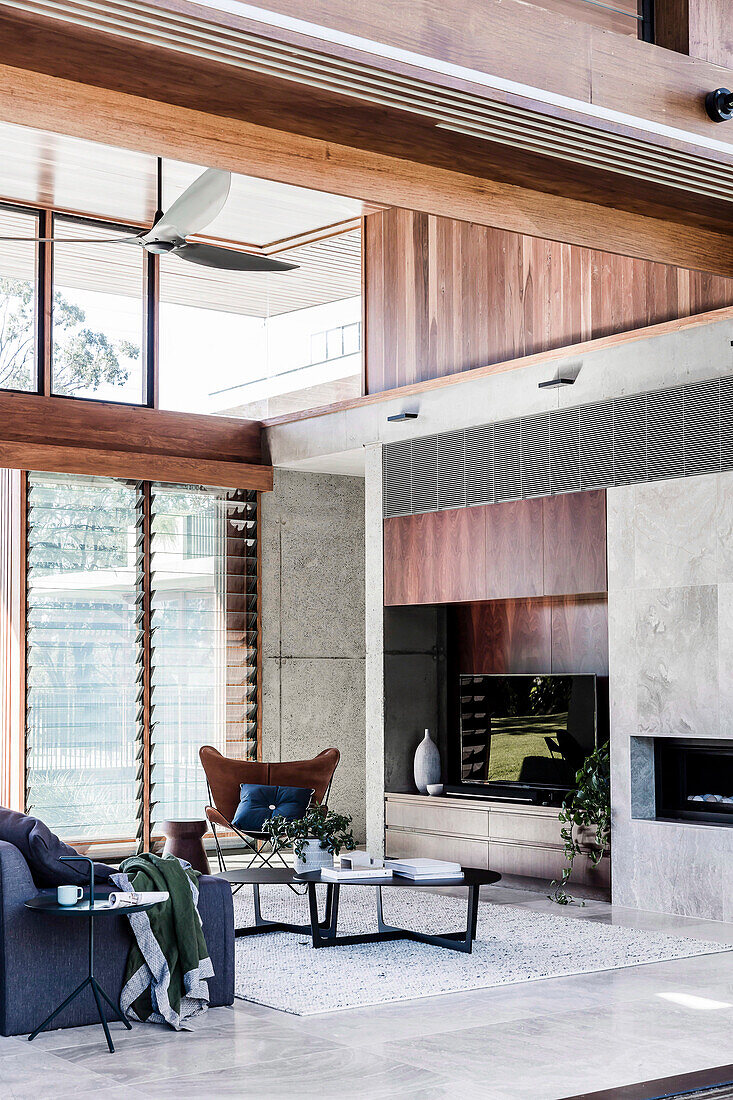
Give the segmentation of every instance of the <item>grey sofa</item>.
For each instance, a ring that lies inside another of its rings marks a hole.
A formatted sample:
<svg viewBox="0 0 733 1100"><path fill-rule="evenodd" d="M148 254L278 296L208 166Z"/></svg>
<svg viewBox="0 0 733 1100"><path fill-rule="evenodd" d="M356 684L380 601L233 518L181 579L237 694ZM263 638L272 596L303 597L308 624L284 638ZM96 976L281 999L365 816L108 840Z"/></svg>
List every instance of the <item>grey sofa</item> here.
<svg viewBox="0 0 733 1100"><path fill-rule="evenodd" d="M28 1034L75 988L87 973L88 927L86 919L63 916L54 917L27 909L23 902L40 893L54 894L54 890L39 890L35 885L25 858L14 845L0 840L0 1035ZM234 926L231 888L225 881L209 876L200 878L199 910L215 976L209 983L211 1006L231 1005L234 998ZM110 916L95 920L95 976L112 999L118 998L121 991L131 934L127 917ZM52 1023L52 1029L99 1023L99 1018L91 992L87 990L70 1004Z"/></svg>

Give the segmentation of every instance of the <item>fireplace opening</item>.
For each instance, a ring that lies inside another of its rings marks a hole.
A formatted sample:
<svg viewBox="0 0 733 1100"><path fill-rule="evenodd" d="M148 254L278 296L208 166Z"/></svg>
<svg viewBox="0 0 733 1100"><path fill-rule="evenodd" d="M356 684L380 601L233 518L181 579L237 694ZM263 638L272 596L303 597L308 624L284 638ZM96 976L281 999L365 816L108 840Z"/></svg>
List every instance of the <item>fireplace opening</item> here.
<svg viewBox="0 0 733 1100"><path fill-rule="evenodd" d="M656 815L660 819L700 822L704 824L733 825L733 742L689 741L673 739L657 739L655 743Z"/></svg>

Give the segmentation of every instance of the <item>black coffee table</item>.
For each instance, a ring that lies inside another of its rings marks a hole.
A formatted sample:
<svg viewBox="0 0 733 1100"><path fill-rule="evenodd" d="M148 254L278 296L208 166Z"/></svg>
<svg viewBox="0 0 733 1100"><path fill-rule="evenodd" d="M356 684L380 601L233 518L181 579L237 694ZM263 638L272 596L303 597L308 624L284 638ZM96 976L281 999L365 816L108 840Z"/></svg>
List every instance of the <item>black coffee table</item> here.
<svg viewBox="0 0 733 1100"><path fill-rule="evenodd" d="M234 929L237 937L280 931L310 935L313 948L391 941L405 939L470 954L476 934L480 887L497 882L502 877L494 871L467 868L463 870L463 880L459 882L450 879L418 883L400 876L376 884L373 878L337 883L321 880L320 871L299 875L289 868L231 871L216 875L236 886L253 885L255 925ZM382 891L384 887L391 889L427 890L438 887L466 888L468 893L466 927L465 931L429 934L388 925L384 922ZM337 935L337 928L340 890L367 886L376 890L378 932L353 935ZM303 926L261 918L260 885L305 886L308 894L310 922ZM326 902L324 920L320 922L316 885L326 885Z"/></svg>

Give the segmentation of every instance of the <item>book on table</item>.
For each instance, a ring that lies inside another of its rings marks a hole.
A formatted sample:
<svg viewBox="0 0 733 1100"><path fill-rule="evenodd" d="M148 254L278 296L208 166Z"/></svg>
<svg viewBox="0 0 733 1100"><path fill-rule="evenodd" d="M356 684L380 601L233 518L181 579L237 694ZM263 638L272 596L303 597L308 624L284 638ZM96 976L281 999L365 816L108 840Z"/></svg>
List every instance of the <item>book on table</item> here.
<svg viewBox="0 0 733 1100"><path fill-rule="evenodd" d="M362 866L354 867L321 868L321 880L331 882L368 881L379 882L392 879L393 873L391 869L384 867Z"/></svg>
<svg viewBox="0 0 733 1100"><path fill-rule="evenodd" d="M428 881L447 880L459 882L463 880L463 872L460 864L453 862L420 857L400 859L387 859L384 864L393 871L395 875L415 881Z"/></svg>

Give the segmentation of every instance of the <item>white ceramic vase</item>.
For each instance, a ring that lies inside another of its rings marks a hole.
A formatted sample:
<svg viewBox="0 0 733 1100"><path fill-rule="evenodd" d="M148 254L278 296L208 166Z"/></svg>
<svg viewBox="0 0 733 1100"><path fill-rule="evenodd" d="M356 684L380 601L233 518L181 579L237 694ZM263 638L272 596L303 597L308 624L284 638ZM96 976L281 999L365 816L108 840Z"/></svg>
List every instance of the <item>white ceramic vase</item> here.
<svg viewBox="0 0 733 1100"><path fill-rule="evenodd" d="M294 855L294 870L299 874L316 871L324 867L333 867L333 853L321 848L317 838L304 841L303 846L302 856Z"/></svg>
<svg viewBox="0 0 733 1100"><path fill-rule="evenodd" d="M414 778L417 789L421 794L426 794L429 785L438 784L441 778L441 763L439 751L436 745L430 737L429 731L427 728L423 738L416 750L414 760Z"/></svg>

